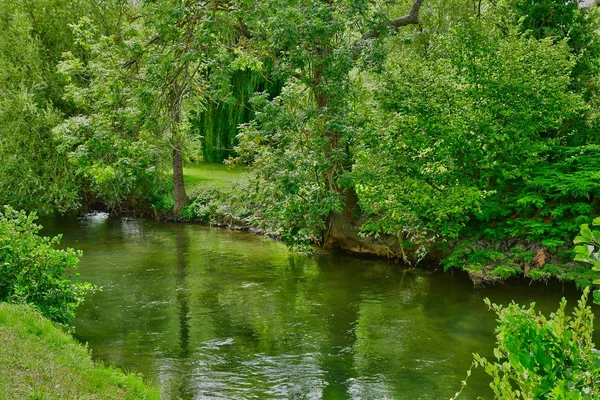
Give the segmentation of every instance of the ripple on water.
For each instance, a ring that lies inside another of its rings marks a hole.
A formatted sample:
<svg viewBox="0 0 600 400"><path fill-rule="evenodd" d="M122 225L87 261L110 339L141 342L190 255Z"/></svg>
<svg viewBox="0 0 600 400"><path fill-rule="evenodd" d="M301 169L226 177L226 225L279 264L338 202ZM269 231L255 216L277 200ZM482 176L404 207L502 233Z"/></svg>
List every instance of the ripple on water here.
<svg viewBox="0 0 600 400"><path fill-rule="evenodd" d="M405 400L449 398L457 391L475 352L490 358L494 342L495 319L482 302L484 296L505 304L512 298L522 303L535 300L543 311L555 310L561 296L566 294L572 304L579 294L574 290L565 294L562 287L511 284L476 291L465 275L424 273L418 269L404 270L388 262L360 260L336 255L305 257L288 252L282 244L254 236L189 225L159 224L137 220L118 220L99 213L79 220L49 221L45 234L64 233L63 244L85 250L80 265L81 278L104 287L80 308L75 323L78 339L89 344L93 355L129 370L137 370L160 386L165 399L392 399ZM475 371L465 392L465 398L489 397L486 377Z"/></svg>

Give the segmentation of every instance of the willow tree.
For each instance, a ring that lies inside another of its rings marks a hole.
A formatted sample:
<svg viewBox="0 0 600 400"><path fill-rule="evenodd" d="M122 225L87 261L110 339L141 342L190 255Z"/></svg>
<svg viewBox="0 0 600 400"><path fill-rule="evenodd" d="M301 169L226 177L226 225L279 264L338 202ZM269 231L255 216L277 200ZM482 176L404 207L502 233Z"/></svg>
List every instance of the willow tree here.
<svg viewBox="0 0 600 400"><path fill-rule="evenodd" d="M244 69L236 69L231 71L230 88L225 96L216 96L207 100L205 108L198 115L193 115L191 119L192 129L192 134L200 137L204 162L214 162L219 163L235 155L234 148L237 144L237 135L240 126L254 120L254 113L251 102L256 92L267 93L273 97L280 94L281 81L268 79L268 67L260 70Z"/></svg>
<svg viewBox="0 0 600 400"><path fill-rule="evenodd" d="M151 193L160 191L161 173L168 168L163 163L169 157L172 172L174 201L173 210L177 214L187 202L183 173L184 149L189 138L190 126L189 115L203 109L208 94L220 85L217 79L235 41L233 25L228 18L227 8L218 1L208 2L190 0L182 1L169 0L157 2L130 3L128 14L128 22L118 34L93 41L88 40L95 28L84 21L78 29L82 32L81 45L88 48L88 62L70 56L62 65L62 69L76 82L78 76L90 77L71 87L70 98L83 104L85 117L74 117L58 130L84 175L91 178L97 192L105 198L109 197L112 204L119 204L133 194L151 203ZM108 149L98 141L99 137L110 138L114 145ZM105 195L112 191L112 196ZM106 153L113 155L107 158Z"/></svg>

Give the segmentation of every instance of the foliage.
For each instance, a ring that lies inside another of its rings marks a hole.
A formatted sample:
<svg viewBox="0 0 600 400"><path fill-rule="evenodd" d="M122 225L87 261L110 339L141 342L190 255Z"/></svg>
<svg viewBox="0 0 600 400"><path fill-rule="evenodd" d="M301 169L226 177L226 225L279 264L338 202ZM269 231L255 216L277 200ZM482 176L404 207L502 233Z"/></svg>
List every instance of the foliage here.
<svg viewBox="0 0 600 400"><path fill-rule="evenodd" d="M59 122L65 110L60 103L61 79L53 68L61 51L68 49L70 44L70 30L66 24L78 17L76 8L67 7L67 1L38 0L25 3L2 0L0 4L0 86L0 135L0 203L18 205L23 207L45 209L56 207L59 211L77 206L77 187L71 180L72 174L65 158L53 151L52 127ZM61 22L53 19L61 16Z"/></svg>
<svg viewBox="0 0 600 400"><path fill-rule="evenodd" d="M527 307L512 303L505 307L493 304L486 298L486 305L497 314L499 324L496 329L497 347L493 350L497 361L490 361L485 358L475 354L473 366L484 368L485 372L493 378L490 384L496 398L503 399L592 399L600 396L600 352L595 348L592 340L594 315L587 303L589 288L586 288L571 317L566 312L566 299L563 298L557 311L551 314L549 319L540 313L536 312L534 303ZM458 398L460 392L454 397Z"/></svg>
<svg viewBox="0 0 600 400"><path fill-rule="evenodd" d="M169 157L168 144L157 130L160 124L155 115L150 114L156 93L139 83L141 77L131 70L121 67L137 53L144 51L143 44L149 34L142 24L129 26L119 37L98 36L96 26L88 19L83 19L72 28L77 32L77 43L85 49L83 58L68 52L58 67L68 82L65 99L83 112L66 120L54 129L54 134L59 142L58 149L60 153L66 154L87 191L113 209L128 201L131 206L139 208L148 203L155 202L169 188L168 175ZM153 73L150 67L147 71L147 75Z"/></svg>
<svg viewBox="0 0 600 400"><path fill-rule="evenodd" d="M197 115L191 115L191 135L199 135L202 146L202 154L204 162L219 163L234 155L234 147L238 144L236 139L238 131L240 125L248 123L254 119L254 113L249 102L256 92L265 92L272 96L279 94L280 90L280 83L267 80L262 72L246 69L231 71L231 87L226 99L215 99L207 102L206 108Z"/></svg>
<svg viewBox="0 0 600 400"><path fill-rule="evenodd" d="M4 161L0 165L0 203L44 211L57 210L63 212L80 206L82 184L64 152L56 151L58 144L51 130L66 117L76 114L80 111L63 98L66 81L56 67L65 52L77 57L84 57L81 46L76 44L76 34L71 27L84 17L98 25L101 34L110 34L117 29L121 8L116 6L116 2L99 2L95 0L39 0L23 1L1 0L0 6L0 89L0 158Z"/></svg>
<svg viewBox="0 0 600 400"><path fill-rule="evenodd" d="M383 37L391 31L387 26L392 9L365 1L339 2L325 2L317 0L296 0L285 3L273 1L261 2L258 7L252 2L252 9L246 10L245 19L250 31L255 32L251 39L260 56L278 55L271 75L284 81L281 94L272 100L261 95L251 103L255 108L256 118L240 131L236 150L242 162L253 162L254 174L254 200L261 205L261 212L271 225L279 225L278 230L288 242L305 244L310 242L323 243L329 229L331 215L342 210L345 203L345 192L352 190L347 174L352 164L352 150L355 131L353 109L355 89L350 78L355 68L370 67L377 69L385 52L377 41L361 43L359 33L378 29Z"/></svg>
<svg viewBox="0 0 600 400"><path fill-rule="evenodd" d="M19 212L6 205L0 215L0 301L8 302L33 304L48 318L61 323L68 323L74 316L75 309L83 302L86 295L95 288L92 284L73 281L70 278L77 277L74 273L81 253L72 249L56 249L60 242L60 237L49 238L38 236L40 226L34 223L37 217L33 214Z"/></svg>
<svg viewBox="0 0 600 400"><path fill-rule="evenodd" d="M364 73L355 81L363 87L363 106L359 109L364 127L358 136L352 175L362 210L369 219L361 228L368 234L399 234L409 239L413 247L424 246L444 261L445 268L455 267L467 270L476 282L524 275L536 279L547 279L551 276L577 281L579 285L589 285L591 276L588 270L570 263L570 241L580 224L596 213L600 182L596 166L598 162L597 139L593 134L595 106L589 91L574 83L580 75L583 58L589 57L585 75L593 81L597 75L592 56L597 40L595 34L575 51L573 39L565 33L536 35L511 18L520 13L513 1L483 7L474 16L451 19L446 28L427 32L407 43L407 35L393 41L398 50L391 52L382 74ZM560 29L584 32L594 31L597 25L596 10L585 11L568 9L578 15Z"/></svg>
<svg viewBox="0 0 600 400"><path fill-rule="evenodd" d="M255 206L245 195L247 192L247 186L231 187L232 188L209 187L202 188L198 190L191 196L189 204L182 209L181 215L184 219L202 222L217 226L227 226L239 228L247 228L253 226L256 221L259 220L259 215Z"/></svg>
<svg viewBox="0 0 600 400"><path fill-rule="evenodd" d="M342 198L326 181L327 174L334 174L335 168L327 154L328 141L323 135L323 121L319 116L319 110L312 102L304 86L297 82L289 82L283 89L281 95L270 101L263 97L254 101L264 102L257 114L257 122L246 125L238 135L240 143L237 149L241 159L252 159L253 167L249 185L251 200L260 206L260 212L265 218L265 224L277 232L290 244L307 244L313 242L320 242L323 234L327 227L326 222L331 212L340 210L342 206Z"/></svg>
<svg viewBox="0 0 600 400"><path fill-rule="evenodd" d="M227 8L217 10L196 2L161 1L129 4L128 12L132 20L116 35L95 35L97 28L84 18L74 28L79 33L78 44L86 49L85 57L67 56L59 67L69 80L68 100L77 105L84 112L66 121L56 131L71 159L77 166L77 173L89 182L90 190L112 207L127 201L140 204L159 201L167 185L168 174L173 173L175 212L187 201L183 179L182 165L186 152L193 161L199 158L199 137L190 133L224 125L230 128L247 119L243 104L254 90L261 65L238 53L243 44L235 33L234 13ZM216 109L205 110L206 101L224 105L210 119L208 114ZM230 122L220 111L224 106L232 114ZM250 79L233 79L250 74Z"/></svg>
<svg viewBox="0 0 600 400"><path fill-rule="evenodd" d="M504 261L518 273L534 279L547 279L551 276L574 281L581 287L589 286L594 279L588 268L572 264L571 239L578 231L580 225L591 218L597 212L596 199L600 194L600 178L596 165L600 160L596 144L581 147L553 146L545 153L544 160L531 172L529 177L518 185L514 184L496 195L487 198L480 211L462 233L463 239L443 262L446 267L470 268L480 265L480 271L493 278L492 270L497 263L491 262L479 264L475 257L477 252L483 253L500 251L507 255ZM511 257L520 248L530 253L527 258Z"/></svg>
<svg viewBox="0 0 600 400"><path fill-rule="evenodd" d="M368 232L401 232L419 237L434 234L446 239L456 238L473 217L481 212L485 203L506 192L514 183L526 179L544 158L543 152L553 141L563 121L583 106L581 98L569 91L570 72L573 65L565 43L527 38L509 27L507 33L494 27L493 21L472 18L456 26L437 42L426 58L409 49L403 49L404 57L391 59L386 72L372 91L377 107L365 117L371 120L361 134L354 169L357 190L363 207L373 218L362 228Z"/></svg>
<svg viewBox="0 0 600 400"><path fill-rule="evenodd" d="M487 229L486 234L495 240L511 235L541 242L547 247L553 250L569 241L581 223L588 220L595 210L593 199L600 195L600 178L596 166L600 159L597 144L578 147L555 147L548 150L544 161L533 171L520 188L514 187L514 191L503 194L502 198L493 199L487 202L480 219L487 221L496 220L502 221L493 229ZM557 241L554 245L551 240Z"/></svg>
<svg viewBox="0 0 600 400"><path fill-rule="evenodd" d="M542 39L550 37L560 39L567 39L568 46L576 57L576 63L572 72L574 87L585 94L587 98L598 88L595 78L600 71L600 39L597 34L598 20L597 6L581 7L578 0L508 0L505 5L510 19L519 26L520 30L538 39Z"/></svg>
<svg viewBox="0 0 600 400"><path fill-rule="evenodd" d="M593 272L600 272L600 230L591 230L588 224L581 224L579 235L575 237L574 242L576 244L575 251L575 260L583 262L591 265ZM596 290L594 293L594 301L600 305L600 292ZM600 226L600 217L598 217L593 220L592 225L595 226ZM596 285L600 284L600 279L595 279L593 283Z"/></svg>
<svg viewBox="0 0 600 400"><path fill-rule="evenodd" d="M595 271L600 270L600 259L598 251L600 250L600 231L595 230L593 231L589 228L588 224L582 224L580 230L580 234L573 240L576 245L575 250L576 255L575 260L585 262L592 265ZM592 226L600 226L600 216L592 222Z"/></svg>

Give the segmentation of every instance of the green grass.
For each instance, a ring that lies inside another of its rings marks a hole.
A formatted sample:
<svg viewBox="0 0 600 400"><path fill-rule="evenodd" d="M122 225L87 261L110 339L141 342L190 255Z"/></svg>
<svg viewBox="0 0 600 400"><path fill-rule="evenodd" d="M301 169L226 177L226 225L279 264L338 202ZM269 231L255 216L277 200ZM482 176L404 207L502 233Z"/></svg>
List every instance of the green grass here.
<svg viewBox="0 0 600 400"><path fill-rule="evenodd" d="M201 189L208 188L213 188L226 189L237 184L243 184L247 182L247 177L248 169L237 166L229 166L224 164L202 163L184 166L184 181L189 194Z"/></svg>
<svg viewBox="0 0 600 400"><path fill-rule="evenodd" d="M119 369L94 363L91 359L88 349L44 317L36 310L29 306L0 303L0 399L38 399L156 399L160 398L158 391L147 386L139 375L125 373Z"/></svg>

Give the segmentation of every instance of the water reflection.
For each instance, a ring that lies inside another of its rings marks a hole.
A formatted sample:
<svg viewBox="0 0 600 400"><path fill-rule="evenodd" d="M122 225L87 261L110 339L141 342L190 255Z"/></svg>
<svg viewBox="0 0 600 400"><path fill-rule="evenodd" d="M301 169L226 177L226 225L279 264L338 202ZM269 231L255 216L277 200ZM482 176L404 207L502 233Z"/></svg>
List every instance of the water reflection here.
<svg viewBox="0 0 600 400"><path fill-rule="evenodd" d="M176 264L177 268L176 291L177 307L179 319L179 343L180 345L179 358L184 367L187 365L190 354L190 318L189 289L186 282L187 273L189 262L190 239L188 233L183 229L175 229L175 238ZM178 388L177 386L178 397L184 399L190 398L194 395L188 378L189 373L180 374Z"/></svg>
<svg viewBox="0 0 600 400"><path fill-rule="evenodd" d="M493 301L506 303L511 297L523 303L535 300L544 311L555 309L562 294L561 286L529 286L518 282L476 291L465 276L402 269L386 262L358 260L334 254L313 258L291 254L279 243L256 236L190 225L160 224L107 218L102 223L70 220L48 221L47 233L64 232L64 242L85 251L80 270L82 278L103 286L105 290L93 296L79 312L76 326L78 338L89 343L95 357L144 373L159 386L166 399L448 399L457 390L475 351L489 357L493 346L494 317L481 302L488 295ZM470 380L465 398L490 397L484 375L478 370ZM565 293L572 301L578 296L574 290Z"/></svg>

